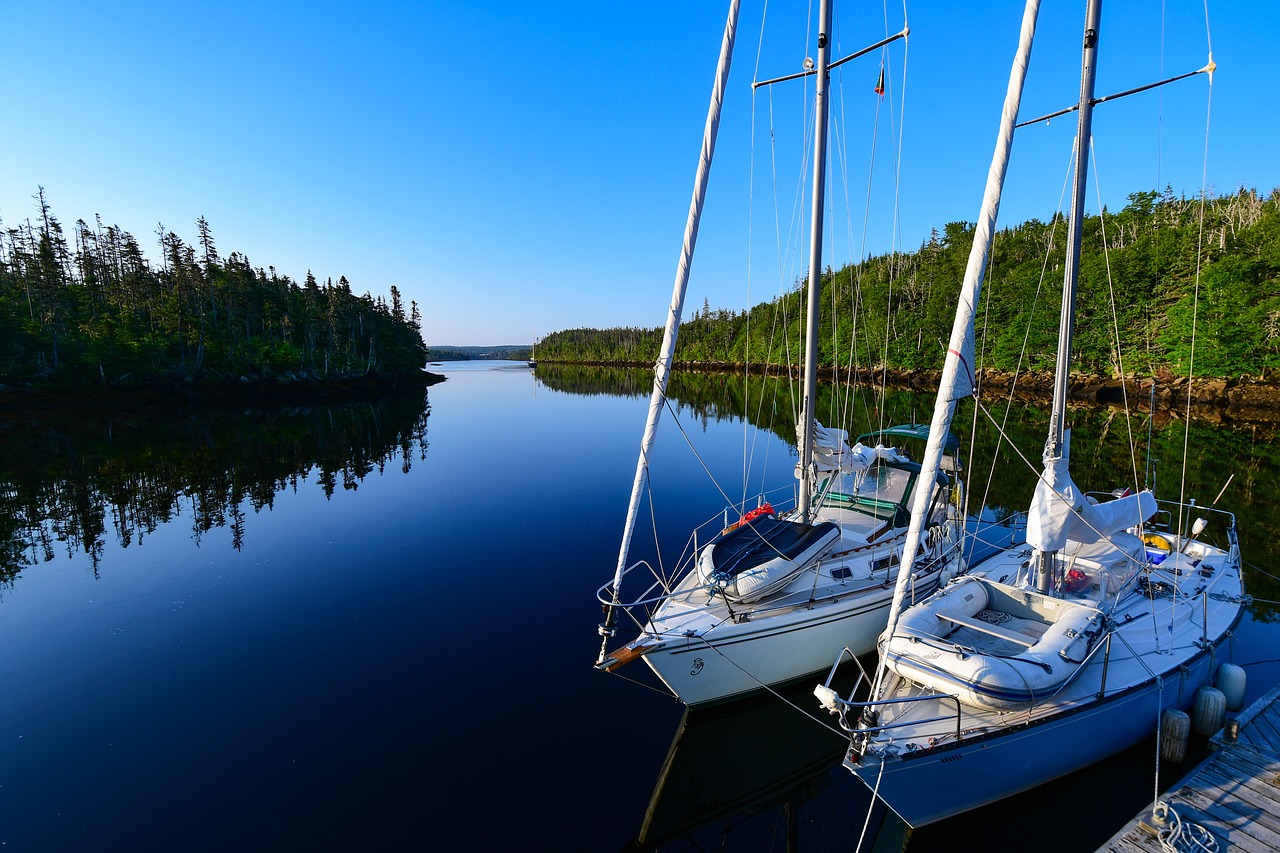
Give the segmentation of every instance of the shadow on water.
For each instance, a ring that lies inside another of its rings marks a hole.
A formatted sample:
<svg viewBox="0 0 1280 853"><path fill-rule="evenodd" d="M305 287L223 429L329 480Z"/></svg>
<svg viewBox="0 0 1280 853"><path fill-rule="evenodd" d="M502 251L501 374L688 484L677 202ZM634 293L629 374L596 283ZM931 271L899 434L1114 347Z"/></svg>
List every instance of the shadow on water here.
<svg viewBox="0 0 1280 853"><path fill-rule="evenodd" d="M240 551L250 531L249 513L271 507L278 491L303 488L312 474L328 498L338 489L355 490L369 473L396 463L406 474L415 460L425 458L428 405L425 391L380 400L304 407L214 409L181 416L148 412L0 422L0 583L10 584L23 569L76 552L87 554L97 575L105 543L111 537L122 547L138 546L161 525L186 516L195 543L214 528L229 528L232 547Z"/></svg>
<svg viewBox="0 0 1280 853"><path fill-rule="evenodd" d="M780 689L778 696L763 694L749 699L685 711L658 776L639 831L625 849L629 851L720 850L761 849L761 839L774 838L774 849L853 849L866 822L865 852L901 850L906 839L907 827L880 802L873 808L870 794L863 786L854 784L840 764L849 741L825 714L814 713L812 678ZM855 676L844 672L832 685L846 694L854 687Z"/></svg>

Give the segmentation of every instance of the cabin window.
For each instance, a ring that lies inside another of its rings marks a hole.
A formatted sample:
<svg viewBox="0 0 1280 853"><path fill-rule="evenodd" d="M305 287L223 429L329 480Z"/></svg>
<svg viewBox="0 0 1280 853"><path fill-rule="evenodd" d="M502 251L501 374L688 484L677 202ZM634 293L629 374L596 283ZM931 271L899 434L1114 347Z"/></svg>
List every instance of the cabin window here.
<svg viewBox="0 0 1280 853"><path fill-rule="evenodd" d="M879 501L886 501L900 504L905 502L913 474L904 470L881 465L869 469L858 491L859 497L869 497Z"/></svg>
<svg viewBox="0 0 1280 853"><path fill-rule="evenodd" d="M824 500L834 505L860 512L882 520L892 520L895 526L904 526L910 516L906 506L918 472L912 470L884 465L876 465L864 471L851 475L841 475L826 494Z"/></svg>

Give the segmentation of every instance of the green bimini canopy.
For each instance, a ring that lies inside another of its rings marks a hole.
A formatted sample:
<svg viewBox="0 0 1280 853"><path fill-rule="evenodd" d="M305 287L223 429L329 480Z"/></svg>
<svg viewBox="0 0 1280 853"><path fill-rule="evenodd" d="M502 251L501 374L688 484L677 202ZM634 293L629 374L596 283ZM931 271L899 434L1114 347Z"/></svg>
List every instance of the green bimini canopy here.
<svg viewBox="0 0 1280 853"><path fill-rule="evenodd" d="M929 433L929 424L903 424L886 428L882 430L866 433L858 436L856 441L867 446L873 446L877 444L893 444L892 438L906 438L927 442ZM948 432L944 446L944 452L953 455L959 450L959 441L953 433ZM884 440L889 436L889 441Z"/></svg>

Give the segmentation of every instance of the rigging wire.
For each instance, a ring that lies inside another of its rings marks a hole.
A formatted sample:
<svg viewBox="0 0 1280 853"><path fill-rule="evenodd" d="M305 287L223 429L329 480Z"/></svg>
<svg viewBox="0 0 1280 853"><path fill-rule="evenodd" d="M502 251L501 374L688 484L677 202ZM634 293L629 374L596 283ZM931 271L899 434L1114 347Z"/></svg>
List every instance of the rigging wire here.
<svg viewBox="0 0 1280 853"><path fill-rule="evenodd" d="M1133 480L1136 491L1137 483L1136 443L1133 433L1127 388L1123 367L1117 310L1111 268L1109 246L1106 230L1106 217L1102 199L1096 155L1096 142L1090 139L1090 155L1093 160L1093 172L1095 191L1099 206L1100 230L1110 298L1110 305L1114 336L1116 362L1120 372L1120 381L1129 446L1129 457L1131 462ZM1149 604L1154 625L1158 624L1156 599L1151 597ZM1168 617L1171 623L1177 603L1175 599L1170 599ZM1161 642L1158 630L1155 636L1156 649L1159 650ZM1185 457L1183 479L1185 488ZM1178 526L1179 531L1183 530L1181 522Z"/></svg>
<svg viewBox="0 0 1280 853"><path fill-rule="evenodd" d="M882 364L885 369L882 373L880 399L886 400L889 337L892 300L892 285L900 269L898 265L902 258L901 247L901 219L900 215L902 154L906 113L907 75L910 39L909 35L903 39L902 74L899 109L901 119L897 124L895 133L893 109L889 109L890 138L894 156L894 189L890 238L890 260L888 272L889 288L887 303L887 316L885 332L885 354ZM903 31L909 33L908 16L906 0L903 0L902 9ZM891 94L893 89L892 67L890 63L888 69L891 73L885 76L885 86ZM885 429L886 407L881 404L878 429ZM889 29L887 5L887 1L882 11L886 33ZM862 254L865 258L866 236L866 222L864 221ZM881 50L881 72L885 71L884 57L888 51ZM889 103L893 103L893 95L889 94ZM870 197L870 184L868 190L868 210ZM877 108L877 132L879 111Z"/></svg>
<svg viewBox="0 0 1280 853"><path fill-rule="evenodd" d="M1012 439L1005 432L1005 422L1009 413L1006 409L1004 421L998 421L993 412L975 398L975 405L993 426L1002 440L1007 441L1010 448L1023 463L1027 469L1035 475L1037 481L1043 481L1044 475L1044 466L1036 464L1023 453ZM1092 530L1100 538L1109 538L1082 517L1077 518ZM1132 555L1122 551L1124 559L1141 567L1146 566Z"/></svg>
<svg viewBox="0 0 1280 853"><path fill-rule="evenodd" d="M992 286L998 233L993 233L990 250L987 259L987 270L983 280L987 283L983 295L983 314L982 333L975 360L974 380L975 384L972 397L976 400L981 398L983 387L983 371L989 326L991 300L988 294ZM979 411L974 406L969 439L970 456L969 463L972 469L974 451L977 446ZM963 519L970 516L971 490L965 489L963 493L963 502L960 508ZM1000 438L992 457L990 465L993 470L998 461ZM975 526L972 538L977 542L979 528ZM962 532L962 538L969 534L965 528ZM985 501L979 506L985 509ZM987 489L992 481L988 479Z"/></svg>
<svg viewBox="0 0 1280 853"><path fill-rule="evenodd" d="M855 253L848 162L850 139L847 130L851 123L847 115L843 70L838 83L838 102L841 121L835 123L845 219L845 232L850 260L844 265L848 273L850 332L847 348L842 347L838 339L840 312L838 278L833 275L830 297L832 317L832 348L833 360L844 350L844 365L836 359L833 369L836 380L842 372L845 380L834 383L837 399L835 420L843 425L855 422L854 410L861 401L866 422L870 423L872 415L865 394L860 394L861 387L857 345L861 297L861 281L866 261L867 235L870 221L883 97L880 87L875 92L882 97L876 101L870 143L860 243ZM888 51L886 47L881 49L880 69L883 75ZM830 264L834 270L837 266L833 240ZM886 13L884 27L887 36L889 29ZM889 112L891 127L893 123L893 109ZM895 201L894 219L898 215ZM892 94L888 102L893 103Z"/></svg>
<svg viewBox="0 0 1280 853"><path fill-rule="evenodd" d="M1209 149L1209 137L1212 101L1212 75L1210 71L1206 107L1202 172L1199 196L1198 225L1192 307L1192 323L1183 447L1181 466L1178 530L1179 534L1185 529L1184 509L1185 501L1187 462L1190 440L1191 408L1195 358L1200 283L1202 267L1204 236L1204 216L1206 205L1207 169ZM1177 814L1166 804L1160 802L1158 792L1159 752L1157 748L1156 769L1156 802L1153 808L1153 815L1163 807L1177 820ZM1207 1L1205 0L1205 32L1211 66L1212 62L1212 49ZM1162 3L1161 38L1161 70L1163 73L1164 33L1164 7ZM1162 146L1163 96L1161 91L1159 113L1160 131L1159 135ZM1161 846L1167 846L1165 834L1161 833ZM1203 845L1205 849L1216 849L1216 841L1212 848ZM1197 836L1194 840L1198 843L1202 839ZM1196 826L1201 832L1204 828Z"/></svg>
<svg viewBox="0 0 1280 853"><path fill-rule="evenodd" d="M806 185L804 179L807 169L808 145L802 147L802 163L793 197L790 220L784 241L779 217L777 120L772 86L768 88L770 160L772 183L775 247L777 259L777 288L774 300L773 324L769 338L768 353L772 353L781 331L785 368L785 383L788 390L793 390L798 379L791 355L792 345L786 283L788 265L795 281L796 247L802 237L801 213L804 204ZM791 406L791 424L793 429L799 418L798 401L792 393L788 398ZM809 132L807 111L802 111L805 118L800 139L807 139ZM774 410L770 414L769 424L773 424L776 417L776 395L773 399ZM807 81L802 88L802 104L808 100ZM807 52L807 44L801 43L801 53ZM759 47L763 51L763 26ZM812 20L812 5L810 4L808 19ZM762 470L761 492L763 490L764 469ZM764 404L764 395L762 390L761 411Z"/></svg>
<svg viewBox="0 0 1280 853"><path fill-rule="evenodd" d="M751 350L751 297L753 281L754 192L755 186L756 125L757 98L751 97L750 140L748 155L747 256L746 283L747 291L743 361L743 436L742 505L745 509L751 474L751 464L754 457L756 433L751 432L750 406L751 402L750 386ZM758 80L763 49L764 25L767 18L768 4L766 0L762 12L753 79ZM763 468L767 468L767 460Z"/></svg>
<svg viewBox="0 0 1280 853"><path fill-rule="evenodd" d="M782 234L779 218L777 152L774 105L771 87L767 87L769 156L777 282L777 294L781 295L785 272L786 259L791 249L784 252ZM766 365L777 341L780 327L784 347L789 353L790 343L788 329L789 324L786 301L776 296L773 300L774 309L762 361ZM754 234L754 197L756 152L758 144L756 129L758 118L758 98L753 96L760 90L753 86L751 122L749 217L749 237ZM754 80L759 80L759 70L764 44L764 33L768 7L766 2L758 42ZM769 371L766 366L761 374L765 377L757 407L755 424L767 424L764 418L765 392ZM767 457L762 461L759 492L764 493L765 479L768 468ZM776 416L776 399L771 396L774 402L774 410L769 413L767 425L771 427ZM744 474L744 495L751 476ZM749 366L744 380L744 387L749 387ZM747 348L749 353L751 340L748 325ZM749 408L750 394L744 394L744 398ZM749 456L754 460L754 441ZM787 377L791 381L789 363Z"/></svg>
<svg viewBox="0 0 1280 853"><path fill-rule="evenodd" d="M1136 453L1136 441L1134 436L1126 375L1124 368L1122 347L1115 291L1106 225L1107 218L1105 208L1101 203L1102 196L1096 152L1096 142L1090 145L1090 154L1093 161L1093 175L1095 192L1099 205L1100 232L1109 293L1116 368L1120 381L1122 399L1129 444L1129 457L1131 464L1135 492L1139 490Z"/></svg>
<svg viewBox="0 0 1280 853"><path fill-rule="evenodd" d="M1161 186L1163 135L1163 114L1164 92L1162 86L1157 92L1155 184L1158 193ZM1153 469L1156 462L1152 455L1153 443L1155 382L1153 377L1151 392L1151 417L1148 423L1148 436L1146 466L1144 477L1144 487L1154 489L1153 477L1159 474ZM1164 78L1165 57L1166 7L1162 1L1160 23L1160 48L1158 64L1159 77ZM1154 279L1159 282L1162 256L1160 241L1156 241L1154 249ZM1148 311L1148 320L1146 324L1147 344L1149 351L1153 325Z"/></svg>
<svg viewBox="0 0 1280 853"><path fill-rule="evenodd" d="M779 309L774 312L773 330L770 335L769 351L772 352L778 329L781 329L783 347L787 355L786 359L787 381L793 384L798 370L792 357L791 320L787 315L789 294L786 285L786 270L789 264L793 267L798 258L796 246L801 243L806 229L800 216L807 196L807 184L805 177L814 165L807 145L803 148L802 167L798 174L789 227L785 230L788 237L784 239L779 215L778 194L778 138L776 130L777 115L774 108L775 102L771 95L769 100L770 144L774 204L775 244L778 255L779 281L779 297L776 302ZM850 359L845 368L846 377L852 379L856 377L859 370L856 357L856 335L858 323L857 305L860 300L860 288L855 279L851 291L853 298L853 327L849 344ZM818 120L812 106L811 91L806 84L802 95L805 106L803 113L805 117L805 138L811 135L812 122ZM838 398L836 411L843 414L842 420L852 421L851 412L858 399L856 390L852 390L847 398ZM839 315L838 307L835 303L836 289L832 288L832 305L833 328L831 339L836 340L838 328L834 321ZM799 397L794 395L788 398L792 409L792 423L799 423ZM847 132L838 142L839 150L843 152L842 163L847 159ZM808 272L808 278L815 283L821 283L822 269ZM848 199L847 168L842 173L845 177L846 213L847 221L851 223L852 217L848 215ZM793 276L795 285L789 289L791 294L800 290L801 275ZM856 274L860 276L861 270L850 264L851 278ZM837 383L838 390L842 384L847 388L855 388L856 382ZM762 394L758 411L763 413L765 402ZM901 169L900 157L901 143L898 147L898 174ZM843 348L837 340L835 345L837 353ZM828 213L832 213L834 203L830 203ZM755 136L753 132L753 164ZM868 190L868 210L871 190ZM898 215L896 207L894 217L896 222ZM865 247L866 238L864 233L863 243ZM873 135L873 155L875 146ZM757 67L760 61L758 56Z"/></svg>
<svg viewBox="0 0 1280 853"><path fill-rule="evenodd" d="M761 681L751 672L744 668L731 658L727 656L720 647L707 641L702 635L691 638L701 641L708 650L718 655L727 663L737 669L749 679L757 684L759 688L770 694L775 698L842 739L847 739L847 732L833 726L820 717L815 716L780 693L772 686Z"/></svg>
<svg viewBox="0 0 1280 853"><path fill-rule="evenodd" d="M1209 151L1209 138L1213 87L1211 73L1206 101L1205 128L1201 183L1199 195L1198 224L1192 307L1191 347L1188 368L1188 380L1185 412L1181 494L1185 495L1186 481L1187 457L1189 451L1192 396L1192 384L1194 373L1200 286L1201 282L1204 244L1205 212L1207 205L1207 170ZM1180 511L1178 531L1183 531L1185 522ZM1206 37L1208 37L1208 22L1206 13ZM1210 43L1210 60L1212 55Z"/></svg>
<svg viewBox="0 0 1280 853"><path fill-rule="evenodd" d="M830 338L831 342L833 406L828 425L833 426L848 422L848 416L856 390L848 380L847 367L845 381L840 381L842 369L840 354L843 349L839 341L840 322L837 264L836 229L831 227L830 257L828 264L832 271L831 280L827 294L830 301ZM836 89L833 105L838 108L838 120L832 122L833 152L837 164L844 207L845 237L852 246L852 218L849 197L849 171L848 167L850 143L848 128L850 123L846 111L844 72L840 70L834 84ZM842 20L838 6L834 9L836 54L842 53L840 35ZM828 193L830 213L834 214L835 201L834 194ZM850 353L855 343L852 334L849 341ZM873 147L870 157L872 170L875 152ZM846 250L852 258L851 249Z"/></svg>
<svg viewBox="0 0 1280 853"><path fill-rule="evenodd" d="M868 828L875 804L878 798L878 792L883 775L884 767L886 762L882 760L879 765L876 782L872 790L872 796L867 811L866 817L855 849L855 853L860 853Z"/></svg>

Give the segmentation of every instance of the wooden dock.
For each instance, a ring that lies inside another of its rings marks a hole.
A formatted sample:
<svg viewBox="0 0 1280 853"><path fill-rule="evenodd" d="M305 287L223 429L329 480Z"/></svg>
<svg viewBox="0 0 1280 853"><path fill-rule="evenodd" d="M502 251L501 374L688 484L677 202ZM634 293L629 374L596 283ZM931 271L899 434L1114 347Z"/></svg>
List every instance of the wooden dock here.
<svg viewBox="0 0 1280 853"><path fill-rule="evenodd" d="M1177 785L1163 794L1160 799L1174 808L1184 827L1191 821L1213 835L1218 851L1280 851L1280 685L1234 717L1239 723L1238 741L1228 744L1221 730L1209 741L1214 752ZM1158 831L1149 807L1099 849L1110 853L1151 853L1162 849Z"/></svg>

